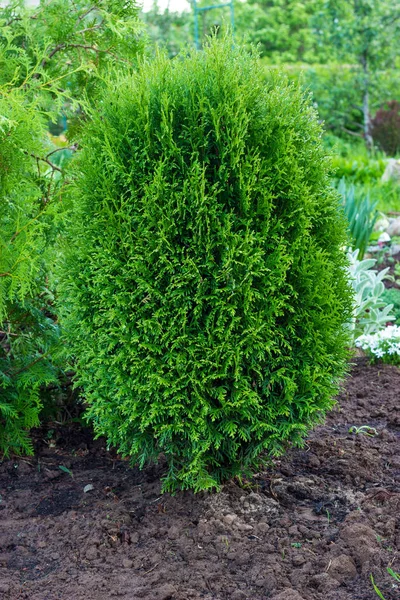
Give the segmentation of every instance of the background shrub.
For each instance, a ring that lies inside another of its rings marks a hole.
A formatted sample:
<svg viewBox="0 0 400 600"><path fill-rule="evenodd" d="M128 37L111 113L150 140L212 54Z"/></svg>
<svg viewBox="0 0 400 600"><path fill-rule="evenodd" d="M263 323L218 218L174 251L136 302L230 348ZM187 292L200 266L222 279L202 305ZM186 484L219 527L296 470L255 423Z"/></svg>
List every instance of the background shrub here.
<svg viewBox="0 0 400 600"><path fill-rule="evenodd" d="M373 138L388 155L393 156L400 152L400 102L394 100L387 102L386 107L383 107L378 110L371 122Z"/></svg>
<svg viewBox="0 0 400 600"><path fill-rule="evenodd" d="M311 92L314 104L327 131L353 144L356 140L362 143L362 126L363 122L362 101L363 79L358 72L355 64L346 64L340 63L318 64L290 63L279 66L278 70L282 68L290 80L301 82L304 88ZM374 84L371 88L370 93L371 111L375 112L381 106L385 99L397 96L400 83L398 69L380 70L374 74ZM266 77L269 77L271 67L268 65L268 61L264 59Z"/></svg>
<svg viewBox="0 0 400 600"><path fill-rule="evenodd" d="M0 99L0 176L1 185L0 206L0 233L1 237L0 256L0 454L12 452L32 453L32 449L28 434L30 428L39 424L39 415L42 405L40 398L41 387L57 381L58 368L52 364L49 354L50 346L58 344L59 330L49 312L49 298L46 292L46 265L52 253L48 243L52 220L52 205L46 203L43 197L46 179L37 172L35 156L39 156L43 146L41 118L35 105L25 106L21 92L10 92L7 97Z"/></svg>
<svg viewBox="0 0 400 600"><path fill-rule="evenodd" d="M26 9L24 0L16 0L0 7L0 340L0 455L16 452L32 453L28 430L38 424L45 397L51 397L49 383L54 393L62 386L66 364L61 352L60 331L54 309L52 289L52 270L57 254L55 240L62 230L65 201L62 194L68 157L76 148L75 143L70 146L64 137L56 146L48 131L49 122L56 122L61 116L74 119L76 132L86 103L94 100L104 75L111 66L132 62L142 48L136 5L128 0L122 4L113 0L99 0L96 5L70 0L56 0Z"/></svg>
<svg viewBox="0 0 400 600"><path fill-rule="evenodd" d="M329 184L327 158L320 141L321 131L313 111L299 89L274 75L267 84L256 59L226 41L211 43L205 50L171 61L163 57L144 63L136 74L111 86L88 128L82 152L76 164L77 175L61 292L64 328L77 358L78 382L83 385L95 431L140 465L165 453L169 464L163 490L192 487L196 490L214 487L223 479L259 463L260 453L279 454L289 441L299 444L307 431L332 405L338 382L345 370L347 334L343 324L351 318L352 305L341 246L346 242L345 224L337 193Z"/></svg>

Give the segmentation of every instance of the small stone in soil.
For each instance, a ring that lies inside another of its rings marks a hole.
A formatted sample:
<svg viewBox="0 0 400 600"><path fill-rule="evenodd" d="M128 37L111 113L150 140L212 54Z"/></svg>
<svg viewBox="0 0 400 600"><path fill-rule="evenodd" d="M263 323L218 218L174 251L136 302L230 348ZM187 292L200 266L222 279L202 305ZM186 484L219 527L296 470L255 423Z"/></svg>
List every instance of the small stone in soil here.
<svg viewBox="0 0 400 600"><path fill-rule="evenodd" d="M295 590L291 589L285 589L285 590L279 593L279 594L272 597L271 600L304 600L302 596Z"/></svg>
<svg viewBox="0 0 400 600"><path fill-rule="evenodd" d="M237 527L239 530L244 532L251 531L253 530L253 526L250 525L245 523L239 523L238 522Z"/></svg>
<svg viewBox="0 0 400 600"><path fill-rule="evenodd" d="M99 554L98 550L95 546L91 546L86 552L86 556L85 554L87 560L94 560L98 558Z"/></svg>
<svg viewBox="0 0 400 600"><path fill-rule="evenodd" d="M231 600L246 600L248 597L244 591L242 590L237 590L233 592L231 596Z"/></svg>
<svg viewBox="0 0 400 600"><path fill-rule="evenodd" d="M223 517L224 522L228 525L231 525L236 518L237 520L237 516L234 514L228 514Z"/></svg>
<svg viewBox="0 0 400 600"><path fill-rule="evenodd" d="M129 569L127 568L132 568L133 564L133 561L125 558L122 562L123 567Z"/></svg>
<svg viewBox="0 0 400 600"><path fill-rule="evenodd" d="M176 594L177 592L176 588L173 585L169 584L165 584L165 585L159 588L158 587L157 593L157 597L156 595L157 600L172 600Z"/></svg>

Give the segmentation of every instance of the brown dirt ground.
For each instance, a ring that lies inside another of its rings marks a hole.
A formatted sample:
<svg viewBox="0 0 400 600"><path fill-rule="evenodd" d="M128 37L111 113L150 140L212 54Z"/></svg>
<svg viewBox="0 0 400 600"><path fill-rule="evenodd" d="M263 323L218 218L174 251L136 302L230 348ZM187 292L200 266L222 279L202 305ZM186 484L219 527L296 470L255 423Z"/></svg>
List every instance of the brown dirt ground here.
<svg viewBox="0 0 400 600"><path fill-rule="evenodd" d="M373 268L374 270L381 271L389 266L388 276L391 276L392 279L385 279L384 284L386 288L395 288L400 289L400 281L399 276L395 274L395 269L396 265L400 263L400 252L392 256L385 252L381 258L376 264ZM378 259L376 256L371 255L371 259L372 258Z"/></svg>
<svg viewBox="0 0 400 600"><path fill-rule="evenodd" d="M386 600L400 599L400 585L386 573L387 565L400 572L400 415L399 411L400 369L390 366L371 366L359 358L336 407L325 423L310 434L304 449L295 450L250 481L228 483L219 494L159 494L163 465L139 471L106 450L103 441L92 442L90 432L66 427L39 434L35 459L15 459L0 464L0 599L8 600L106 600L115 597L125 600L246 600L377 600L370 578L371 573ZM376 427L377 436L349 433L351 425ZM60 469L60 465L69 468L73 475Z"/></svg>

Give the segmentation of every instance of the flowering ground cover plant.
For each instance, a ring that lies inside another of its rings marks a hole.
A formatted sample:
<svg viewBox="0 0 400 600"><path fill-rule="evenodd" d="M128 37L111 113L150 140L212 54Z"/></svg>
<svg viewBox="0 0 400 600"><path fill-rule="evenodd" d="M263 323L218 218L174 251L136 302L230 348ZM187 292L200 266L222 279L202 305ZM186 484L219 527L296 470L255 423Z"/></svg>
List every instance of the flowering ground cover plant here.
<svg viewBox="0 0 400 600"><path fill-rule="evenodd" d="M356 347L360 348L364 351L375 361L380 359L384 362L392 364L400 364L400 327L395 325L391 325L382 330L372 334L365 334L356 339Z"/></svg>

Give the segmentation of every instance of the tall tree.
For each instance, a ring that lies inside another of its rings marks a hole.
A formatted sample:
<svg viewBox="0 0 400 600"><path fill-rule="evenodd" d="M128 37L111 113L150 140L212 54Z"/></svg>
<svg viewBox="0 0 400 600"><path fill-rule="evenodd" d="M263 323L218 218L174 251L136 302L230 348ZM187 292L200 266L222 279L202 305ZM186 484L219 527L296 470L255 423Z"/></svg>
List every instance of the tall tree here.
<svg viewBox="0 0 400 600"><path fill-rule="evenodd" d="M323 44L319 44L319 40L314 31L312 17L322 8L323 0L267 0L249 0L245 2L238 1L235 5L237 30L239 35L243 35L250 41L259 45L262 55L269 57L274 63L293 62L325 62L329 57L329 51Z"/></svg>
<svg viewBox="0 0 400 600"><path fill-rule="evenodd" d="M142 13L142 19L146 25L149 36L155 47L160 46L166 50L171 58L178 54L181 49L186 45L193 44L193 13L188 11L181 12L181 13L169 10L169 7L162 11L155 0L151 10Z"/></svg>
<svg viewBox="0 0 400 600"><path fill-rule="evenodd" d="M316 31L323 42L334 48L340 58L344 61L355 61L361 97L360 108L363 115L363 134L368 148L373 148L373 140L371 130L370 103L371 88L375 85L376 74L381 69L393 67L400 52L400 2L392 0L326 0L314 20Z"/></svg>

